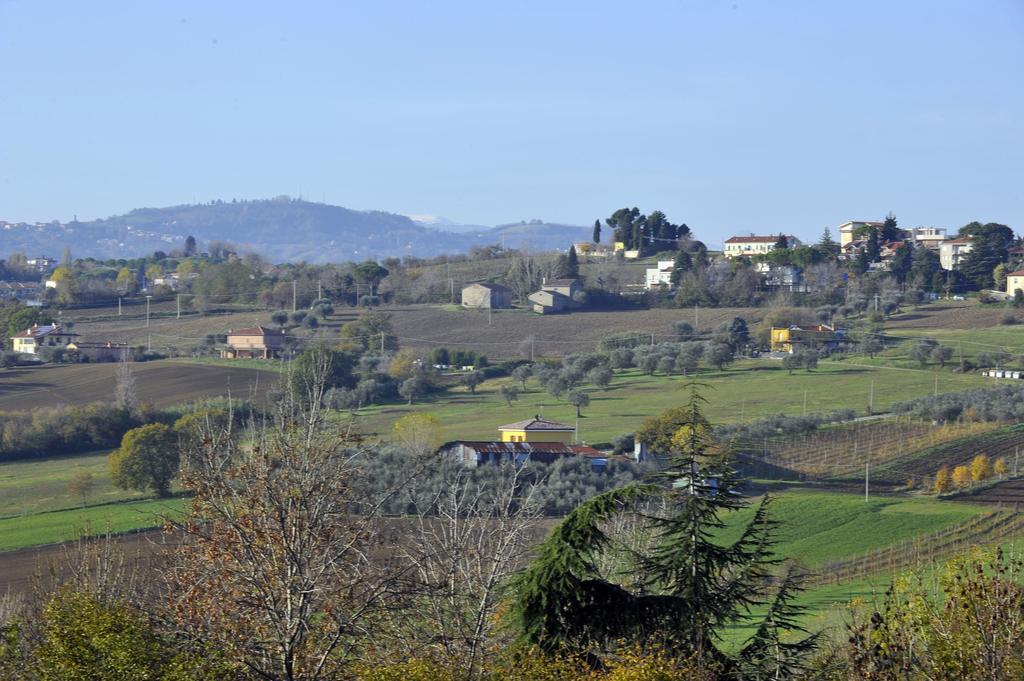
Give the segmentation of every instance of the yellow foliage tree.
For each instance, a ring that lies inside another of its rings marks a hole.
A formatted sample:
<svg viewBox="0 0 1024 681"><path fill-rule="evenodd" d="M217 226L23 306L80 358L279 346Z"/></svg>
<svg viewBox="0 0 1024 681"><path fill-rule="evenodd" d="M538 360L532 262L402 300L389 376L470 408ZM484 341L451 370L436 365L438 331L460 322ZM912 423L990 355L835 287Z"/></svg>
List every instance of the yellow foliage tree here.
<svg viewBox="0 0 1024 681"><path fill-rule="evenodd" d="M948 467L943 466L936 472L934 486L935 493L940 494L948 492L952 489L952 481Z"/></svg>
<svg viewBox="0 0 1024 681"><path fill-rule="evenodd" d="M72 271L70 268L61 266L55 269L49 279L58 283L72 280L74 276Z"/></svg>
<svg viewBox="0 0 1024 681"><path fill-rule="evenodd" d="M952 480L954 485L959 488L966 487L971 483L971 472L968 466L963 465L955 467L952 476Z"/></svg>
<svg viewBox="0 0 1024 681"><path fill-rule="evenodd" d="M147 279L151 282L156 279L164 276L165 272L164 268L158 264L151 264L146 267L145 274Z"/></svg>
<svg viewBox="0 0 1024 681"><path fill-rule="evenodd" d="M399 351L391 361L388 368L388 374L393 378L400 381L410 378L415 372L420 365L421 360L414 350L406 348Z"/></svg>
<svg viewBox="0 0 1024 681"><path fill-rule="evenodd" d="M975 482L980 482L992 477L992 468L988 456L984 454L978 454L973 459L970 465L971 479Z"/></svg>
<svg viewBox="0 0 1024 681"><path fill-rule="evenodd" d="M131 270L126 267L122 267L119 271L116 280L116 284L119 291L123 293L128 293L134 290L136 283L135 275Z"/></svg>
<svg viewBox="0 0 1024 681"><path fill-rule="evenodd" d="M412 453L423 455L432 454L443 442L443 430L437 417L430 413L408 414L395 422L393 429L395 440Z"/></svg>
<svg viewBox="0 0 1024 681"><path fill-rule="evenodd" d="M1005 477L1008 471L1007 463L1005 457L998 457L995 461L993 467L993 471L995 475L1001 478Z"/></svg>

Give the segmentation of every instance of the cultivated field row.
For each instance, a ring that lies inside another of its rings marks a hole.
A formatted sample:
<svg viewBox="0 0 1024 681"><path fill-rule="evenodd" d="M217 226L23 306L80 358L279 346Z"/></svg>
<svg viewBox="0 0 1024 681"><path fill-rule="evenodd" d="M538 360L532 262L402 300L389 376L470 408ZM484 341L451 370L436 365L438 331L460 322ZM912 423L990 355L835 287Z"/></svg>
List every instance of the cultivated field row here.
<svg viewBox="0 0 1024 681"><path fill-rule="evenodd" d="M965 522L951 526L937 532L896 543L847 560L827 562L819 571L808 576L808 585L838 584L847 581L860 580L882 573L895 573L910 568L919 568L931 565L938 559L961 552L970 547L991 544L1006 538L1024 533L1024 514L1014 512L994 511L976 516Z"/></svg>
<svg viewBox="0 0 1024 681"><path fill-rule="evenodd" d="M763 438L759 441L750 439L736 441L734 445L746 460L761 464L778 472L792 472L814 479L842 477L863 472L866 463L873 465L897 461L904 457L948 442L976 436L997 429L997 424L977 422L962 424L935 425L926 422L895 418L842 425L820 429L805 435L787 435Z"/></svg>

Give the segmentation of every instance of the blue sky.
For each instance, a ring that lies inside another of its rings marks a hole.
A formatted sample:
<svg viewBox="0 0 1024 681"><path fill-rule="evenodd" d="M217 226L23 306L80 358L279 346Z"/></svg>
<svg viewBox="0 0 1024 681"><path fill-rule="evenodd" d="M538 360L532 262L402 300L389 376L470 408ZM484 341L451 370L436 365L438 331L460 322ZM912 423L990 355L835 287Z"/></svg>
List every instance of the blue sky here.
<svg viewBox="0 0 1024 681"><path fill-rule="evenodd" d="M491 224L534 218L585 225L625 205L662 210L713 243L733 233L789 231L808 238L847 219L874 219L894 210L903 225L959 226L972 219L1000 221L1024 232L1024 3L1019 0L896 2L745 1L603 2L56 2L0 0L0 219L35 220L106 217L135 207L290 194L356 208L443 215L459 222Z"/></svg>

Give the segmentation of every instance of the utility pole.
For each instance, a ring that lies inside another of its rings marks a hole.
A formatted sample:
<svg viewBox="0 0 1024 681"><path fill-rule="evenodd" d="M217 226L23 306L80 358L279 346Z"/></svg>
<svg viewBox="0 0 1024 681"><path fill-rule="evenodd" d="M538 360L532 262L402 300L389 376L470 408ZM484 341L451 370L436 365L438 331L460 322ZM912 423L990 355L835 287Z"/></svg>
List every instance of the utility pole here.
<svg viewBox="0 0 1024 681"><path fill-rule="evenodd" d="M177 305L176 318L180 319L181 312L181 308L180 301L181 295L177 293L176 298L176 307Z"/></svg>
<svg viewBox="0 0 1024 681"><path fill-rule="evenodd" d="M122 316L122 299L119 295L118 300L118 316Z"/></svg>
<svg viewBox="0 0 1024 681"><path fill-rule="evenodd" d="M454 282L452 278L449 278L450 298L450 304L454 304Z"/></svg>
<svg viewBox="0 0 1024 681"><path fill-rule="evenodd" d="M869 472L870 464L868 460L865 464L865 503L869 502Z"/></svg>
<svg viewBox="0 0 1024 681"><path fill-rule="evenodd" d="M293 279L292 285L293 291L293 306L292 310L294 313L297 309L297 282Z"/></svg>
<svg viewBox="0 0 1024 681"><path fill-rule="evenodd" d="M937 397L938 391L938 373L936 370L935 375L935 380L934 395L936 395Z"/></svg>
<svg viewBox="0 0 1024 681"><path fill-rule="evenodd" d="M651 343L649 343L653 346L655 343L655 335L653 332L651 335Z"/></svg>
<svg viewBox="0 0 1024 681"><path fill-rule="evenodd" d="M323 298L322 289L322 280L318 280L318 297L317 295L318 300Z"/></svg>
<svg viewBox="0 0 1024 681"><path fill-rule="evenodd" d="M151 295L146 295L146 327L150 327L150 305Z"/></svg>
<svg viewBox="0 0 1024 681"><path fill-rule="evenodd" d="M869 402L868 409L869 415L873 415L873 405L874 383L873 378L870 385Z"/></svg>
<svg viewBox="0 0 1024 681"><path fill-rule="evenodd" d="M380 349L382 356L385 350L385 336L384 332L381 332L381 344Z"/></svg>

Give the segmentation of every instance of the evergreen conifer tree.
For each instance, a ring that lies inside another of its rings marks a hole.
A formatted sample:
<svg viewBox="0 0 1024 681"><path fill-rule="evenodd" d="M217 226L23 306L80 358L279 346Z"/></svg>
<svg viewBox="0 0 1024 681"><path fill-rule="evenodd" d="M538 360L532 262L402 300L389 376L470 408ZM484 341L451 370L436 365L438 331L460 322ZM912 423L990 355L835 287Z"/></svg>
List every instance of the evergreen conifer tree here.
<svg viewBox="0 0 1024 681"><path fill-rule="evenodd" d="M690 255L687 251L680 249L677 254L673 264L673 270L670 278L672 285L678 285L684 273L688 272L692 267L692 259Z"/></svg>
<svg viewBox="0 0 1024 681"><path fill-rule="evenodd" d="M593 243L600 244L601 240L601 225L600 220L595 220L592 237Z"/></svg>
<svg viewBox="0 0 1024 681"><path fill-rule="evenodd" d="M574 245L570 247L566 260L565 267L565 276L569 278L579 278L579 268L578 257Z"/></svg>
<svg viewBox="0 0 1024 681"><path fill-rule="evenodd" d="M620 645L654 645L724 674L745 678L783 678L799 669L816 644L814 637L783 641L782 631L803 631L796 621L801 610L792 602L800 589L798 576L791 571L783 575L771 598L764 595L776 562L771 553L776 523L769 516L767 499L760 502L734 542L718 540L728 514L748 505L739 492L740 480L732 467L728 450L714 440L711 427L702 414L703 399L692 386L688 403L648 422L640 432L669 459L653 484L634 484L595 496L570 513L539 548L535 561L518 577L513 613L524 641L550 652L585 652L597 658ZM650 549L630 552L632 564L620 566L614 574L630 574L633 581L621 584L600 572L598 560L613 540L602 529L611 517L643 502L650 502L639 516L653 534ZM718 647L719 634L748 615L754 605L767 605L767 612L746 644L735 654Z"/></svg>
<svg viewBox="0 0 1024 681"><path fill-rule="evenodd" d="M869 262L873 263L880 262L881 258L880 251L880 237L877 229L872 228L869 233L866 246L864 248Z"/></svg>

